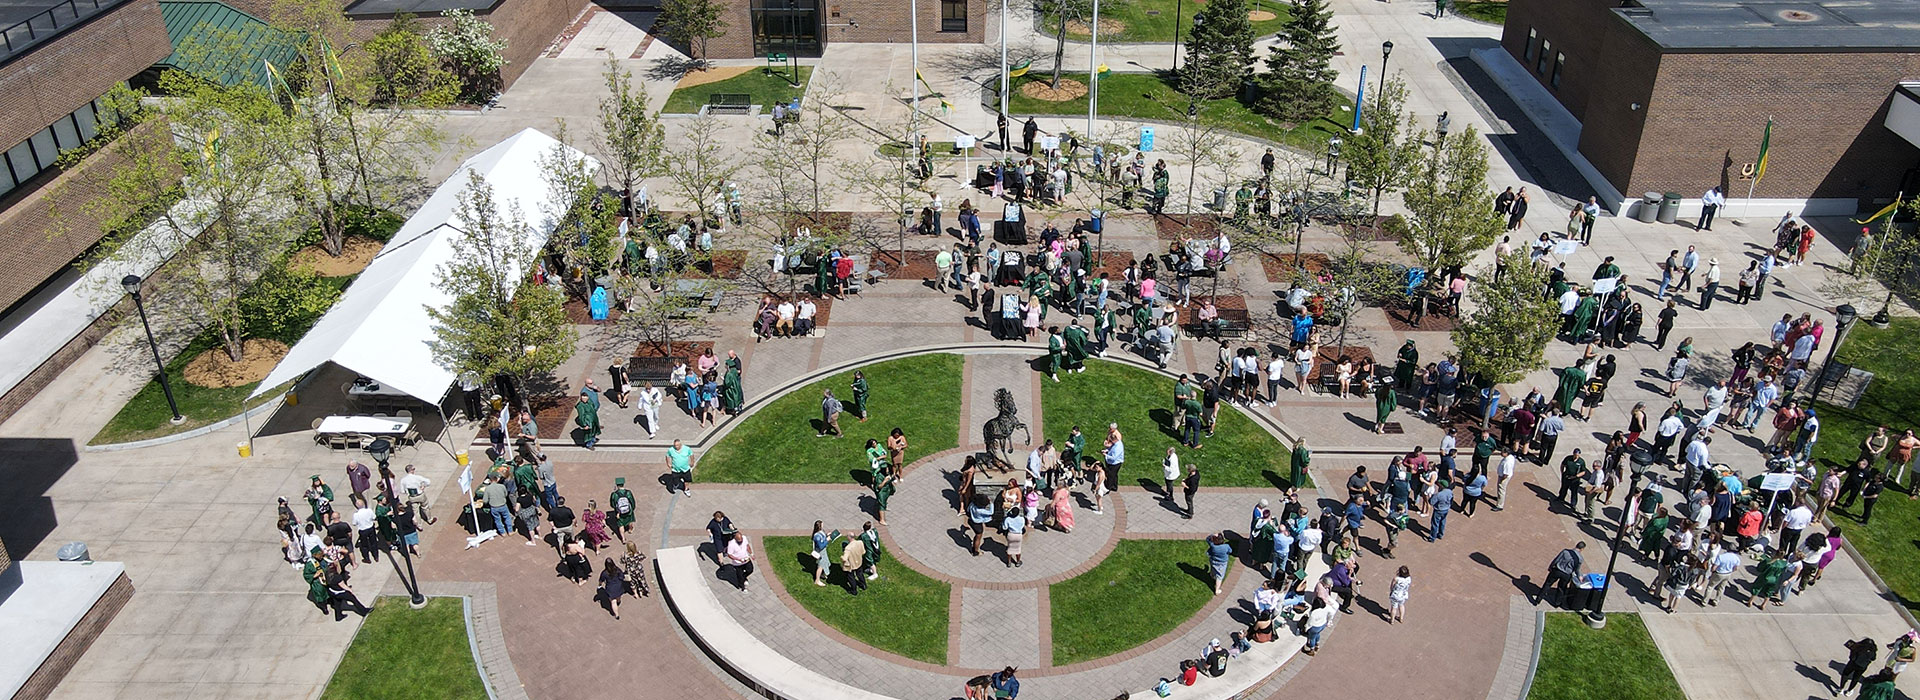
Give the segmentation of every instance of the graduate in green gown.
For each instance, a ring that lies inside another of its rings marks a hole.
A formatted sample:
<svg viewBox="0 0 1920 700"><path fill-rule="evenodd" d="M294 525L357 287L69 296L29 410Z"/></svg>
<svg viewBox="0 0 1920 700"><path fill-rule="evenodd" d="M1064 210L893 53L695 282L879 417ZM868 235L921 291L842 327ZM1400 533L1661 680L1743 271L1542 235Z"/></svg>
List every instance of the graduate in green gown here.
<svg viewBox="0 0 1920 700"><path fill-rule="evenodd" d="M1073 323L1062 331L1068 365L1076 372L1084 372L1084 364L1089 355L1086 348L1087 334L1085 327L1081 326L1076 319Z"/></svg>
<svg viewBox="0 0 1920 700"><path fill-rule="evenodd" d="M616 477L614 481L615 489L611 491L608 500L615 515L613 522L614 528L614 533L624 541L624 533L631 531L635 521L635 510L636 500L632 491L625 486L625 477Z"/></svg>
<svg viewBox="0 0 1920 700"><path fill-rule="evenodd" d="M1397 395L1392 385L1388 383L1383 382L1378 384L1375 391L1376 409L1376 419L1374 427L1374 433L1382 433L1384 424L1386 420L1397 406Z"/></svg>
<svg viewBox="0 0 1920 700"><path fill-rule="evenodd" d="M601 433L601 425L597 407L592 402L582 399L575 404L575 422L580 432L582 445L589 449L593 449L598 440Z"/></svg>
<svg viewBox="0 0 1920 700"><path fill-rule="evenodd" d="M1064 357L1064 344L1058 327L1051 327L1047 330L1049 334L1048 345L1048 376L1056 382L1059 380L1057 375L1061 368Z"/></svg>
<svg viewBox="0 0 1920 700"><path fill-rule="evenodd" d="M1305 483L1310 465L1312 451L1303 437L1297 443L1291 455L1291 471L1289 485L1294 488L1300 488Z"/></svg>
<svg viewBox="0 0 1920 700"><path fill-rule="evenodd" d="M815 295L826 296L835 288L833 266L829 261L827 257L823 255L818 259L816 266Z"/></svg>
<svg viewBox="0 0 1920 700"><path fill-rule="evenodd" d="M1572 313L1572 324L1569 338L1572 342L1579 343L1588 333L1592 328L1598 309L1598 302L1596 297L1590 294L1584 294Z"/></svg>
<svg viewBox="0 0 1920 700"><path fill-rule="evenodd" d="M331 504L334 499L334 493L330 486L324 483L320 475L315 474L310 477L311 486L305 493L305 497L312 511L312 521L316 526L324 528L327 524L323 517L324 513L332 510Z"/></svg>
<svg viewBox="0 0 1920 700"><path fill-rule="evenodd" d="M1563 369L1554 400L1555 405L1564 413L1571 415L1573 402L1586 382L1587 374L1576 365Z"/></svg>
<svg viewBox="0 0 1920 700"><path fill-rule="evenodd" d="M1665 508L1660 506L1655 516L1649 519L1643 527L1639 542L1638 550L1644 555L1657 556L1664 543L1666 531L1670 523L1670 519Z"/></svg>
<svg viewBox="0 0 1920 700"><path fill-rule="evenodd" d="M883 459L878 470L874 474L873 490L875 495L877 518L880 524L886 524L885 518L890 498L896 491L898 480L897 469Z"/></svg>
<svg viewBox="0 0 1920 700"><path fill-rule="evenodd" d="M1061 451L1061 462L1070 473L1079 470L1081 458L1085 453L1086 440L1078 425L1074 425Z"/></svg>
<svg viewBox="0 0 1920 700"><path fill-rule="evenodd" d="M867 523L858 538L864 544L863 565L869 572L869 579L878 579L877 565L883 553L881 543L876 530L871 523Z"/></svg>
<svg viewBox="0 0 1920 700"><path fill-rule="evenodd" d="M728 368L723 378L723 387L721 396L723 408L727 413L735 415L739 414L744 404L743 389L741 383L741 374L737 365L730 363Z"/></svg>
<svg viewBox="0 0 1920 700"><path fill-rule="evenodd" d="M1394 373L1396 387L1404 390L1411 389L1414 376L1419 366L1419 354L1414 340L1408 339L1398 352Z"/></svg>
<svg viewBox="0 0 1920 700"><path fill-rule="evenodd" d="M855 370L852 381L852 409L862 423L868 419L867 405L869 390L868 384L862 372Z"/></svg>

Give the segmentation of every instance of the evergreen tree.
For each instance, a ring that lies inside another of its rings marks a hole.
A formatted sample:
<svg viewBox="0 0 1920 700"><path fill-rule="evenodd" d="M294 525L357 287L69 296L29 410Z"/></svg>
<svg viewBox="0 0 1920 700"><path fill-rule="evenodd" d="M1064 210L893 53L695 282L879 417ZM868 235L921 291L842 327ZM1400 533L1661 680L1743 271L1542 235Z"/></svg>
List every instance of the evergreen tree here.
<svg viewBox="0 0 1920 700"><path fill-rule="evenodd" d="M1231 94L1248 74L1253 63L1253 44L1255 36L1246 0L1212 0L1196 13L1187 44L1186 64L1181 68L1182 91L1193 93L1192 85L1206 86L1206 98L1220 98Z"/></svg>
<svg viewBox="0 0 1920 700"><path fill-rule="evenodd" d="M1325 0L1295 0L1289 19L1280 35L1283 42L1274 46L1266 59L1267 72L1262 78L1262 96L1258 105L1263 112L1285 121L1301 123L1325 116L1333 109L1336 97L1332 84L1338 75L1331 67L1331 58L1340 48L1332 22L1333 13Z"/></svg>

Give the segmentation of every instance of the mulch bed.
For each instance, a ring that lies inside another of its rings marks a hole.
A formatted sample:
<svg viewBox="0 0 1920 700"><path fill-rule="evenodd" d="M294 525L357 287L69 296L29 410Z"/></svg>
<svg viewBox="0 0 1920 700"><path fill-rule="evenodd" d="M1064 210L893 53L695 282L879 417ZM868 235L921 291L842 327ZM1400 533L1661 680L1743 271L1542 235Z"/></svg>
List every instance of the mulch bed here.
<svg viewBox="0 0 1920 700"><path fill-rule="evenodd" d="M1341 228L1344 234L1349 237L1360 237L1371 241L1380 242L1397 240L1396 236L1385 229L1383 224L1389 218L1384 216L1375 216L1372 225L1360 225L1342 224Z"/></svg>
<svg viewBox="0 0 1920 700"><path fill-rule="evenodd" d="M570 440L570 432L573 427L573 419L574 405L580 400L576 394L557 397L545 396L532 399L532 407L540 439L544 441L566 438Z"/></svg>
<svg viewBox="0 0 1920 700"><path fill-rule="evenodd" d="M937 275L937 267L935 263L936 251L905 250L905 262L901 262L900 251L893 250L876 253L874 257L874 266L885 271L889 280L930 280Z"/></svg>
<svg viewBox="0 0 1920 700"><path fill-rule="evenodd" d="M1136 263L1136 259L1133 253L1125 251L1105 250L1100 253L1100 262L1094 266L1091 273L1096 280L1102 273L1109 276L1110 284L1115 285L1121 284L1127 269ZM1116 286L1115 293L1119 292Z"/></svg>
<svg viewBox="0 0 1920 700"><path fill-rule="evenodd" d="M699 279L736 279L740 277L745 264L747 251L741 250L720 249L713 251L711 258L711 265L714 272L710 275L696 266L689 268L686 272L687 277Z"/></svg>
<svg viewBox="0 0 1920 700"><path fill-rule="evenodd" d="M783 215L783 231L791 232L803 226L813 229L817 232L850 230L853 215L849 212L830 211L807 214L796 213Z"/></svg>
<svg viewBox="0 0 1920 700"><path fill-rule="evenodd" d="M1391 328L1398 331L1451 331L1459 325L1459 319L1436 312L1441 305L1437 302L1430 302L1428 312L1417 326L1411 323L1412 311L1410 303L1402 301L1383 309Z"/></svg>
<svg viewBox="0 0 1920 700"><path fill-rule="evenodd" d="M1223 294L1217 297L1212 297L1217 310L1222 311L1224 316L1230 310L1247 311L1247 298L1242 295L1233 295ZM1199 310L1210 297L1195 293L1191 298L1191 302L1187 307L1179 308L1179 322L1183 325L1189 325L1197 323L1196 317Z"/></svg>
<svg viewBox="0 0 1920 700"><path fill-rule="evenodd" d="M1262 254L1260 258L1266 278L1269 282L1282 283L1293 281L1296 265L1293 254ZM1316 253L1300 254L1300 264L1310 273L1318 273L1327 270L1331 262L1327 255Z"/></svg>
<svg viewBox="0 0 1920 700"><path fill-rule="evenodd" d="M641 343L636 349L633 356L643 358L664 357L692 359L714 348L714 341L673 341L664 356L653 343Z"/></svg>
<svg viewBox="0 0 1920 700"><path fill-rule="evenodd" d="M1163 214L1154 217L1157 238L1166 241L1175 241L1190 238L1212 238L1218 236L1218 221L1213 215Z"/></svg>
<svg viewBox="0 0 1920 700"><path fill-rule="evenodd" d="M563 309L570 323L581 325L600 323L592 320L589 306L587 300L568 295L563 304ZM614 301L610 293L609 304L609 315L607 322L619 320L623 314L620 304Z"/></svg>

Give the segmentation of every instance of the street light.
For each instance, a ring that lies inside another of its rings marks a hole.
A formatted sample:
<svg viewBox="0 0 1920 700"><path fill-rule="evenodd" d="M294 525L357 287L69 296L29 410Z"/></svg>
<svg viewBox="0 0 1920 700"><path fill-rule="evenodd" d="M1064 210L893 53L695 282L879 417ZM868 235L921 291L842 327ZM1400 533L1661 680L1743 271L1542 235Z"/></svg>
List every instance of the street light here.
<svg viewBox="0 0 1920 700"><path fill-rule="evenodd" d="M405 542L387 543L399 552L400 556L395 558L390 551L387 558L394 569L395 573L400 579L409 596L409 604L412 609L421 609L426 606L427 600L420 591L409 549ZM405 574L402 575L398 559L404 559L406 564Z"/></svg>
<svg viewBox="0 0 1920 700"><path fill-rule="evenodd" d="M1858 318L1857 310L1850 304L1843 304L1835 309L1836 337L1831 344L1808 400L1809 407L1818 400L1820 393L1824 387L1834 354L1843 341L1847 333Z"/></svg>
<svg viewBox="0 0 1920 700"><path fill-rule="evenodd" d="M1382 63L1380 79L1380 88L1376 94L1376 101L1382 99L1384 90L1384 86L1387 76L1387 63L1394 46L1393 41L1385 41L1382 45Z"/></svg>
<svg viewBox="0 0 1920 700"><path fill-rule="evenodd" d="M1590 610L1585 619L1587 625L1594 629L1605 628L1606 618L1603 610L1606 596L1610 590L1620 546L1627 532L1629 521L1629 509L1623 507L1620 512L1618 529L1612 541L1606 574L1599 592L1599 598L1590 606ZM1638 489L1640 481L1654 462L1653 454L1645 450L1637 450L1630 458L1630 474L1629 497Z"/></svg>
<svg viewBox="0 0 1920 700"><path fill-rule="evenodd" d="M157 347L144 307L141 289L143 279L137 275L128 274L121 281L122 286L134 301L143 325L158 372L160 383L171 413L170 424L179 425L185 422L185 417L181 414L167 378L165 368Z"/></svg>
<svg viewBox="0 0 1920 700"><path fill-rule="evenodd" d="M1181 23L1180 19L1183 9L1183 0L1176 0L1176 12L1174 20L1175 31L1173 45L1173 73L1177 76L1179 69L1180 47L1180 39Z"/></svg>

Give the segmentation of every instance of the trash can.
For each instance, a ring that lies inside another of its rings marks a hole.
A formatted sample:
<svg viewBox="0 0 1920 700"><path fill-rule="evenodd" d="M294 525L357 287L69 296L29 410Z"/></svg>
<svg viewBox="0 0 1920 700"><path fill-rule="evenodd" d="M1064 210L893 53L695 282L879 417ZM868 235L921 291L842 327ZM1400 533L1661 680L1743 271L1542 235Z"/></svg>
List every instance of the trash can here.
<svg viewBox="0 0 1920 700"><path fill-rule="evenodd" d="M1672 192L1666 192L1661 200L1657 217L1658 222L1670 224L1675 223L1682 198L1680 194Z"/></svg>
<svg viewBox="0 0 1920 700"><path fill-rule="evenodd" d="M1635 218L1639 221L1645 223L1655 223L1657 210L1661 200L1661 194L1657 192L1645 192L1643 196L1638 209L1635 213Z"/></svg>
<svg viewBox="0 0 1920 700"><path fill-rule="evenodd" d="M236 444L238 455L243 458L247 458L251 456L252 446L246 442L241 442Z"/></svg>
<svg viewBox="0 0 1920 700"><path fill-rule="evenodd" d="M1227 206L1228 191L1223 187L1218 187L1213 190L1212 208L1216 211L1225 211Z"/></svg>
<svg viewBox="0 0 1920 700"><path fill-rule="evenodd" d="M85 562L92 561L87 547L83 542L75 541L61 546L57 551L56 556L59 561L66 562Z"/></svg>

